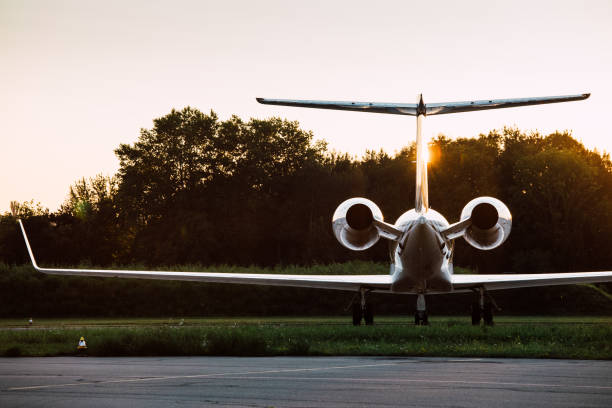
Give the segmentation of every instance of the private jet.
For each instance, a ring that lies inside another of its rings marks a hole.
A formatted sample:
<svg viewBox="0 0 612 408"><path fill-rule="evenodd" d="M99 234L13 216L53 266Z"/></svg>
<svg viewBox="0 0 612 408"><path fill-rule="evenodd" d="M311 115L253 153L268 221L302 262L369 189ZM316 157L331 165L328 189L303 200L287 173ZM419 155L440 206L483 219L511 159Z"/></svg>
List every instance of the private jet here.
<svg viewBox="0 0 612 408"><path fill-rule="evenodd" d="M256 98L262 104L416 116L416 194L414 208L404 213L392 224L384 221L382 213L378 206L369 199L361 197L350 198L338 206L331 219L333 232L341 245L355 251L362 251L372 247L382 238L388 240L391 261L389 275L305 275L193 272L140 271L93 269L67 269L38 267L22 221L18 220L33 267L38 271L46 274L193 281L329 289L355 292L356 296L352 306L353 325L374 324L373 307L368 300L368 294L374 292L416 295L415 325L428 325L425 296L444 293L475 292L476 299L472 307L472 323L492 325L494 302L488 291L503 289L612 281L612 271L559 273L517 274L453 274L454 240L461 237L470 245L480 250L491 250L501 245L510 236L512 217L507 205L493 197L478 197L467 203L462 211L458 222L451 224L440 213L429 207L427 168L427 142L422 135L422 125L426 116L491 109L584 100L591 95L586 93L576 95L505 99L497 99L425 104L422 95L418 95L417 104L335 101L297 100Z"/></svg>

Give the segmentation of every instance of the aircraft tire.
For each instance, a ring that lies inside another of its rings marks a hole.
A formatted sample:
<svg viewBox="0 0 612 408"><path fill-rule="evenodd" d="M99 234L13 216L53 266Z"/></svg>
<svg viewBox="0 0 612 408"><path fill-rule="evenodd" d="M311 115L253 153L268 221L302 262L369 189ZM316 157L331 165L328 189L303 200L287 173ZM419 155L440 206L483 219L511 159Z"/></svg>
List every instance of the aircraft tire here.
<svg viewBox="0 0 612 408"><path fill-rule="evenodd" d="M493 326L494 324L493 319L493 315L491 303L485 303L483 310L483 320L485 325L489 326Z"/></svg>
<svg viewBox="0 0 612 408"><path fill-rule="evenodd" d="M362 316L362 312L361 305L358 303L354 303L352 307L352 321L354 326L358 326L361 324Z"/></svg>
<svg viewBox="0 0 612 408"><path fill-rule="evenodd" d="M481 324L480 323L481 317L481 313L480 306L478 302L474 302L472 305L471 311L472 325L476 326Z"/></svg>
<svg viewBox="0 0 612 408"><path fill-rule="evenodd" d="M364 320L366 325L372 325L374 324L374 320L373 309L371 304L366 304L363 312L364 316Z"/></svg>
<svg viewBox="0 0 612 408"><path fill-rule="evenodd" d="M428 317L426 312L422 311L417 311L415 314L415 325L419 326L420 325L428 325Z"/></svg>

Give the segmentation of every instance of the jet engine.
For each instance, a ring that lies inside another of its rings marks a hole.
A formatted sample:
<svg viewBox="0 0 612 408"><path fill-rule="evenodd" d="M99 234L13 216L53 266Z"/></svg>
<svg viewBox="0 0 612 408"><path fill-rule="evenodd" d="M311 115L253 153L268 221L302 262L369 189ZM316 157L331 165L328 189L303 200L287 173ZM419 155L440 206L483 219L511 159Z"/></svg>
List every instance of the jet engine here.
<svg viewBox="0 0 612 408"><path fill-rule="evenodd" d="M504 242L510 234L512 222L512 218L509 210L505 204L496 198L490 197L479 197L472 200L463 208L460 219L465 220L470 219L471 223L466 229L463 235L464 239L471 245L476 248L483 250L488 250L496 248Z"/></svg>
<svg viewBox="0 0 612 408"><path fill-rule="evenodd" d="M349 199L341 203L337 208L332 219L332 225L335 236L340 243L347 248L353 250L364 250L370 248L379 240L380 236L379 232L373 220L383 221L382 213L378 206L373 202L364 198L358 197Z"/></svg>

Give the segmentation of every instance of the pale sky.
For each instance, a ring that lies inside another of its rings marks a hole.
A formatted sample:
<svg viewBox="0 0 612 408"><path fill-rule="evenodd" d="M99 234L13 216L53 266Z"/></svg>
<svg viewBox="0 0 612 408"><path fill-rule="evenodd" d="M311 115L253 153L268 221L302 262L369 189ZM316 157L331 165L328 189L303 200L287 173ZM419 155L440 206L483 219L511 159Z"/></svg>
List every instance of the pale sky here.
<svg viewBox="0 0 612 408"><path fill-rule="evenodd" d="M153 119L189 105L208 113L212 108L224 120L234 113L244 119L276 116L296 120L335 150L360 155L367 149L383 149L392 154L414 140L415 117L268 106L258 104L254 97L402 102L415 103L418 92L423 92L426 103L478 99L559 95L592 92L591 98L580 102L438 116L426 118L426 135L471 136L507 125L545 133L568 129L589 148L612 152L609 120L612 113L612 1L355 1L104 1L0 0L0 213L8 210L10 201L36 200L55 211L64 200L71 184L79 178L115 174L119 162L112 151L121 143L134 143L141 128L151 128Z"/></svg>

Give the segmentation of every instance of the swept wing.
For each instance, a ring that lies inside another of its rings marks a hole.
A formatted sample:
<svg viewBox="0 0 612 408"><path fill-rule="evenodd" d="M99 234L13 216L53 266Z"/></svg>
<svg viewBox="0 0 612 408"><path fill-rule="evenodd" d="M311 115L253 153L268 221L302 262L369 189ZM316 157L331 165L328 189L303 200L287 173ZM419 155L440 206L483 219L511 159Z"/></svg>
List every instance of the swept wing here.
<svg viewBox="0 0 612 408"><path fill-rule="evenodd" d="M48 274L80 276L107 277L188 281L294 287L298 287L357 291L361 288L370 289L376 291L390 291L392 282L392 275L306 275L199 272L139 271L125 270L81 269L43 268L38 266L25 231L22 221L18 219L33 266L37 271ZM452 282L454 290L463 291L475 288L484 287L489 290L584 283L607 282L612 281L612 271L597 272L522 274L482 275L452 275Z"/></svg>
<svg viewBox="0 0 612 408"><path fill-rule="evenodd" d="M18 219L33 267L38 271L46 274L99 277L133 278L146 279L190 281L222 283L247 284L274 286L299 287L356 291L362 288L377 290L390 290L391 280L390 275L305 275L271 274L227 273L211 272L182 272L117 270L42 268L38 266L25 231L22 221Z"/></svg>
<svg viewBox="0 0 612 408"><path fill-rule="evenodd" d="M469 289L483 287L488 290L505 289L558 285L591 283L612 282L612 271L603 271L599 272L579 272L557 273L519 274L501 274L489 275L457 274L452 276L452 283L455 290Z"/></svg>

